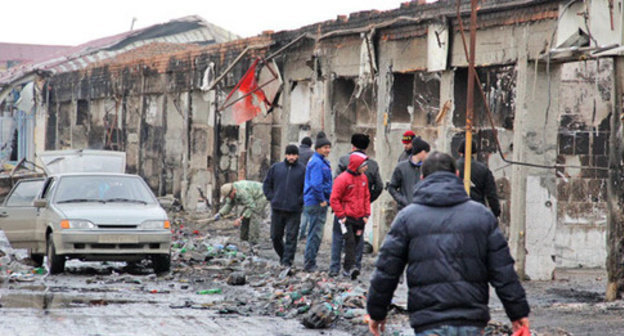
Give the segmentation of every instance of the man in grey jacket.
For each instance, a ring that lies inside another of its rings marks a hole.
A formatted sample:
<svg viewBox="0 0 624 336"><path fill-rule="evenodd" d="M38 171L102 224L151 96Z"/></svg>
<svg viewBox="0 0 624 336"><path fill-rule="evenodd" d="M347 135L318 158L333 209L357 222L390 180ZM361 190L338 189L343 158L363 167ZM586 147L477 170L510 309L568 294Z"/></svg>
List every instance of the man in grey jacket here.
<svg viewBox="0 0 624 336"><path fill-rule="evenodd" d="M312 147L312 142L311 138L306 136L301 141L301 143L299 147L299 162L303 164L304 166L305 167L310 159L314 153L314 150L310 147Z"/></svg>
<svg viewBox="0 0 624 336"><path fill-rule="evenodd" d="M308 162L314 153L314 150L310 147L312 147L312 142L311 138L306 136L301 141L299 148L299 161L305 168ZM300 222L300 226L299 239L304 240L306 239L306 235L308 223L308 218L302 213Z"/></svg>
<svg viewBox="0 0 624 336"><path fill-rule="evenodd" d="M430 151L430 145L419 137L417 137L412 140L412 154L409 159L401 162L397 165L393 172L391 180L388 186L388 190L394 199L398 204L398 209L400 210L408 205L412 202L413 196L414 188L420 179L420 167Z"/></svg>

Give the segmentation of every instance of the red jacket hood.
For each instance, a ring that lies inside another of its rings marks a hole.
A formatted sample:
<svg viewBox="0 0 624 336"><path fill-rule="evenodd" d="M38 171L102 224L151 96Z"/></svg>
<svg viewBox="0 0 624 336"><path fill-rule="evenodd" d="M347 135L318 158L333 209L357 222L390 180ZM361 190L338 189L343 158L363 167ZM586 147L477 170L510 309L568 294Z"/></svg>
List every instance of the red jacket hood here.
<svg viewBox="0 0 624 336"><path fill-rule="evenodd" d="M353 172L357 172L357 170L363 162L367 160L368 158L366 155L360 152L353 152L350 156L350 158L348 168L350 170Z"/></svg>

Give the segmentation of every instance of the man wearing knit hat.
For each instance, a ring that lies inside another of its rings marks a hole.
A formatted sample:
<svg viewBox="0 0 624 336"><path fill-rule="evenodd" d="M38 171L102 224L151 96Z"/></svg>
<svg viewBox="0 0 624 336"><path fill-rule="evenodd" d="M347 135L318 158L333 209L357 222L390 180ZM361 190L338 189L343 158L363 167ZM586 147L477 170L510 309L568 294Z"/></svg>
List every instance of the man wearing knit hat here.
<svg viewBox="0 0 624 336"><path fill-rule="evenodd" d="M316 258L322 239L323 233L332 186L331 166L327 158L331 151L331 143L327 138L324 132L319 132L315 142L315 151L316 151L308 163L305 174L304 193L304 213L309 222L308 232L304 257L304 270L307 272L313 272L317 270Z"/></svg>
<svg viewBox="0 0 624 336"><path fill-rule="evenodd" d="M403 135L402 138L402 142L404 146L404 150L400 155L398 159L398 162L404 161L410 158L411 154L412 146L412 141L415 137L415 133L411 130L407 130Z"/></svg>
<svg viewBox="0 0 624 336"><path fill-rule="evenodd" d="M330 275L335 276L339 274L340 270L340 262L344 240L338 217L334 216L332 235L332 245L330 269ZM352 149L350 153L340 157L338 167L335 174L336 177L348 170L351 154L356 153L364 154L370 143L369 135L357 133L352 135L351 141ZM383 183L379 171L378 163L374 160L368 157L366 161L368 167L365 173L367 180L370 197L370 203L374 202L380 195L383 189ZM361 267L361 263L364 243L364 239L360 239L356 247L356 256L355 267L359 270Z"/></svg>
<svg viewBox="0 0 624 336"><path fill-rule="evenodd" d="M499 200L497 195L496 184L492 172L487 166L480 162L479 163L474 156L471 161L471 181L470 196L472 199L485 205L487 198L487 203L495 216L499 217L501 212ZM460 174L460 178L463 179L464 175L464 170L465 160L464 155L466 143L464 139L457 148L460 157L457 162ZM477 154L476 142L472 140L471 149L473 156Z"/></svg>
<svg viewBox="0 0 624 336"><path fill-rule="evenodd" d="M419 137L415 137L412 141L412 153L409 159L401 162L396 166L392 175L391 181L388 186L388 190L398 204L398 208L399 210L412 203L414 188L420 179L420 167L430 151L430 145Z"/></svg>
<svg viewBox="0 0 624 336"><path fill-rule="evenodd" d="M221 197L225 199L225 204L219 211L215 218L217 220L230 213L235 206L241 206L242 210L241 215L234 221L234 226L240 226L240 239L254 244L258 243L260 232L260 224L264 216L264 212L267 202L263 192L261 182L242 180L236 182L223 184L221 188Z"/></svg>
<svg viewBox="0 0 624 336"><path fill-rule="evenodd" d="M303 191L305 176L305 168L302 164L298 162L299 152L296 145L287 145L285 153L285 160L274 164L269 170L263 184L263 190L266 197L271 203L272 212L271 217L271 226L270 231L274 249L280 258L281 265L285 267L291 267L293 262L296 250L297 238L303 203ZM286 236L285 247L283 237L286 230Z"/></svg>

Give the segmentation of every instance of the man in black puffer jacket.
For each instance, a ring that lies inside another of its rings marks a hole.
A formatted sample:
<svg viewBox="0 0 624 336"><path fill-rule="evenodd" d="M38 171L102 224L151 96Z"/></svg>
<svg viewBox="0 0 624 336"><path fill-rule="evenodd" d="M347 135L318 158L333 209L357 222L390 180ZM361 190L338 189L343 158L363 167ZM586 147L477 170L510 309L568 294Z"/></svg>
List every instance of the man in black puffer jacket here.
<svg viewBox="0 0 624 336"><path fill-rule="evenodd" d="M298 160L299 154L297 146L293 145L288 145L286 149L284 161L274 164L269 170L263 184L263 191L266 197L271 203L272 212L270 233L274 248L280 259L281 265L285 267L291 267L295 256L298 235L302 209L303 205L303 191L305 176L305 167ZM286 232L285 247L284 244L284 232Z"/></svg>
<svg viewBox="0 0 624 336"><path fill-rule="evenodd" d="M402 210L396 217L380 251L368 294L367 309L371 319L369 326L375 336L384 328L385 318L400 276L407 264L408 304L410 323L417 335L480 335L490 318L488 307L489 295L488 282L494 287L515 330L529 324L528 316L530 309L523 289L514 270L514 264L507 243L497 225L497 220L486 207L470 199L457 175L456 165L452 157L443 153L434 152L424 161L421 171L424 179L415 190L413 203Z"/></svg>

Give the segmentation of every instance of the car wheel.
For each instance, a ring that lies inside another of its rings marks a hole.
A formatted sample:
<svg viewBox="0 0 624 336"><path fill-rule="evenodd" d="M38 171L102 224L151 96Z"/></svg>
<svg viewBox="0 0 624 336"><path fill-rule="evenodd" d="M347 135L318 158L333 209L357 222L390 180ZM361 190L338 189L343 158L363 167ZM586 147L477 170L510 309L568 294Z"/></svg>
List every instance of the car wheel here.
<svg viewBox="0 0 624 336"><path fill-rule="evenodd" d="M50 274L58 274L64 272L65 261L65 257L57 255L52 237L48 234L47 241L47 247L46 251L47 261L47 266Z"/></svg>
<svg viewBox="0 0 624 336"><path fill-rule="evenodd" d="M162 255L154 255L151 257L153 265L153 268L155 273L159 273L168 272L170 269L171 262L171 258L169 254L166 254Z"/></svg>
<svg viewBox="0 0 624 336"><path fill-rule="evenodd" d="M31 253L30 258L34 263L36 267L38 267L42 266L44 259L44 255L42 254L32 254Z"/></svg>

